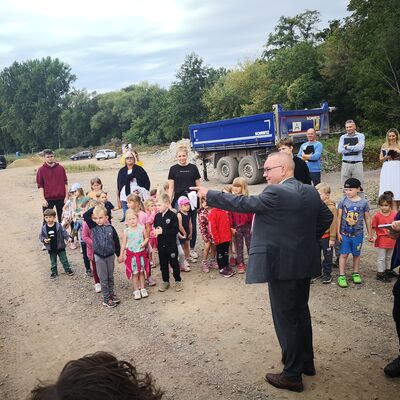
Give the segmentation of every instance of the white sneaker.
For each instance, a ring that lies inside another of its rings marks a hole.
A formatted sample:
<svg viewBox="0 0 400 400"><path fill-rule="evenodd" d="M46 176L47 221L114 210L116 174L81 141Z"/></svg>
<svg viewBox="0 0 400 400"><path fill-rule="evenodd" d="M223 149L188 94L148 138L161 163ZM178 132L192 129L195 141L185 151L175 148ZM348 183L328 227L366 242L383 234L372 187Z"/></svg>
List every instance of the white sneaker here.
<svg viewBox="0 0 400 400"><path fill-rule="evenodd" d="M190 253L191 258L196 259L199 257L197 253L196 253L194 249L192 249L191 248Z"/></svg>
<svg viewBox="0 0 400 400"><path fill-rule="evenodd" d="M148 297L148 293L146 289L145 288L141 288L143 289L140 289L140 293L142 298L144 298Z"/></svg>
<svg viewBox="0 0 400 400"><path fill-rule="evenodd" d="M96 293L100 293L101 291L101 285L100 283L96 283L94 286L95 290Z"/></svg>
<svg viewBox="0 0 400 400"><path fill-rule="evenodd" d="M135 301L136 300L140 300L141 298L141 291L139 290L137 290L133 292L134 296Z"/></svg>

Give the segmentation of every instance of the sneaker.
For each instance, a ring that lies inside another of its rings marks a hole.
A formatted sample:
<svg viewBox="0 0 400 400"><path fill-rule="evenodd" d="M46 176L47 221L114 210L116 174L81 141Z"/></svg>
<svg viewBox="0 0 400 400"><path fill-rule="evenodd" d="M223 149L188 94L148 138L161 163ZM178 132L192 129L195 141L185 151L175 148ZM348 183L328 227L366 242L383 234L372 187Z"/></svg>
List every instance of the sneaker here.
<svg viewBox="0 0 400 400"><path fill-rule="evenodd" d="M190 257L185 260L188 262L192 262L193 263L197 262L197 259L193 258L194 257Z"/></svg>
<svg viewBox="0 0 400 400"><path fill-rule="evenodd" d="M319 276L315 276L311 278L310 283L312 284L322 277L322 275L317 275Z"/></svg>
<svg viewBox="0 0 400 400"><path fill-rule="evenodd" d="M184 264L180 265L180 271L187 272L189 272L191 270L189 265L186 261Z"/></svg>
<svg viewBox="0 0 400 400"><path fill-rule="evenodd" d="M209 268L213 269L218 270L219 268L217 261L214 259L210 261L209 264Z"/></svg>
<svg viewBox="0 0 400 400"><path fill-rule="evenodd" d="M331 275L323 275L322 279L322 283L325 284L330 284L332 281Z"/></svg>
<svg viewBox="0 0 400 400"><path fill-rule="evenodd" d="M197 259L199 257L195 250L193 249L191 249L190 252L190 257L194 259Z"/></svg>
<svg viewBox="0 0 400 400"><path fill-rule="evenodd" d="M148 285L151 286L156 286L156 282L154 278L151 276L149 276L148 279Z"/></svg>
<svg viewBox="0 0 400 400"><path fill-rule="evenodd" d="M50 279L54 279L58 277L58 273L51 273L50 278Z"/></svg>
<svg viewBox="0 0 400 400"><path fill-rule="evenodd" d="M379 273L379 271L376 275L376 279L379 281L386 282L391 282L390 276L389 276L384 272Z"/></svg>
<svg viewBox="0 0 400 400"><path fill-rule="evenodd" d="M244 263L240 263L238 266L237 270L238 274L242 274L245 273L246 269L246 267Z"/></svg>
<svg viewBox="0 0 400 400"><path fill-rule="evenodd" d="M67 270L69 271L66 271L66 275L71 276L75 275L73 274L75 273L71 270Z"/></svg>
<svg viewBox="0 0 400 400"><path fill-rule="evenodd" d="M384 371L384 373L388 376L393 378L396 377L400 377L400 356L398 357L385 366Z"/></svg>
<svg viewBox="0 0 400 400"><path fill-rule="evenodd" d="M133 292L134 298L136 300L140 300L141 298L141 291L139 290L137 290Z"/></svg>
<svg viewBox="0 0 400 400"><path fill-rule="evenodd" d="M117 304L119 304L121 301L118 297L117 295L113 294L112 293L111 297L113 301Z"/></svg>
<svg viewBox="0 0 400 400"><path fill-rule="evenodd" d="M143 289L140 289L140 293L142 298L144 298L148 297L148 293L146 289L145 288L141 288Z"/></svg>
<svg viewBox="0 0 400 400"><path fill-rule="evenodd" d="M202 271L205 273L209 273L209 269L208 262L207 260L203 260L202 263Z"/></svg>
<svg viewBox="0 0 400 400"><path fill-rule="evenodd" d="M93 277L93 274L91 270L86 270L86 275L89 277Z"/></svg>
<svg viewBox="0 0 400 400"><path fill-rule="evenodd" d="M96 283L94 286L96 294L97 293L101 293L101 285L100 283Z"/></svg>
<svg viewBox="0 0 400 400"><path fill-rule="evenodd" d="M233 268L227 267L226 267L222 269L221 268L220 273L223 277L228 278L234 275L236 273L231 269Z"/></svg>
<svg viewBox="0 0 400 400"><path fill-rule="evenodd" d="M357 284L361 284L362 283L362 279L359 273L352 273L352 277L353 283Z"/></svg>
<svg viewBox="0 0 400 400"><path fill-rule="evenodd" d="M104 302L102 304L108 308L113 308L117 306L117 305L111 298L106 302L102 301Z"/></svg>
<svg viewBox="0 0 400 400"><path fill-rule="evenodd" d="M396 278L400 275L393 270L388 269L388 270L385 271L386 275L391 278L394 277L392 278Z"/></svg>
<svg viewBox="0 0 400 400"><path fill-rule="evenodd" d="M231 266L236 266L237 262L236 264L236 257L235 259L232 255L232 257L230 257L229 264Z"/></svg>
<svg viewBox="0 0 400 400"><path fill-rule="evenodd" d="M163 282L161 286L158 290L160 291L158 292L166 292L164 291L168 290L169 286L170 286L169 282Z"/></svg>
<svg viewBox="0 0 400 400"><path fill-rule="evenodd" d="M176 282L175 283L175 291L178 292L183 290L183 286L182 281L178 281Z"/></svg>
<svg viewBox="0 0 400 400"><path fill-rule="evenodd" d="M347 288L348 286L347 280L346 277L347 276L341 275L338 278L337 283L338 281L338 286L342 288Z"/></svg>

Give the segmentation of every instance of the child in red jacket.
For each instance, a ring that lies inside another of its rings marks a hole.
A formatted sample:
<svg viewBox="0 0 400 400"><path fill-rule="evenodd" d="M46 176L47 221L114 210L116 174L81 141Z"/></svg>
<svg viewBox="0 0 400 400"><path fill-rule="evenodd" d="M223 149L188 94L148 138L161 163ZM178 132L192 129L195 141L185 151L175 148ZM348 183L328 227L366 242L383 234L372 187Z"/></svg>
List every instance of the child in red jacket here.
<svg viewBox="0 0 400 400"><path fill-rule="evenodd" d="M226 211L216 208L211 208L209 216L209 225L212 238L214 243L216 247L217 255L217 261L219 269L220 274L224 277L228 278L234 275L235 273L229 265L229 247L232 237L230 228L230 224L228 214Z"/></svg>

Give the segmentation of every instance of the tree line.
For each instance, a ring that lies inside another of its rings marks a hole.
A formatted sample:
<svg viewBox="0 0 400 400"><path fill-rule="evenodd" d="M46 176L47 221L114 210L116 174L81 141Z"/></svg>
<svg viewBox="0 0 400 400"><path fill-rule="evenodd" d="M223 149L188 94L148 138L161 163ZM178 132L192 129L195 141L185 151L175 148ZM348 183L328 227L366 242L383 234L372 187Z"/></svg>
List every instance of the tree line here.
<svg viewBox="0 0 400 400"><path fill-rule="evenodd" d="M69 66L56 58L15 62L0 72L0 151L38 151L46 147L84 147L100 145L116 137L135 144L163 144L188 136L188 125L203 122L271 111L273 103L281 103L286 109L317 108L324 99L338 109L331 116L332 124L342 125L347 118L354 119L362 131L381 135L390 127L397 127L400 113L400 10L397 0L350 0L348 7L351 15L340 20L330 21L327 27L320 29L320 12L310 9L291 17L281 16L273 32L269 34L258 59L241 63L231 70L209 67L200 56L194 53L188 54L168 89L146 82L131 85L120 90L100 94L74 89L73 84L76 79Z"/></svg>

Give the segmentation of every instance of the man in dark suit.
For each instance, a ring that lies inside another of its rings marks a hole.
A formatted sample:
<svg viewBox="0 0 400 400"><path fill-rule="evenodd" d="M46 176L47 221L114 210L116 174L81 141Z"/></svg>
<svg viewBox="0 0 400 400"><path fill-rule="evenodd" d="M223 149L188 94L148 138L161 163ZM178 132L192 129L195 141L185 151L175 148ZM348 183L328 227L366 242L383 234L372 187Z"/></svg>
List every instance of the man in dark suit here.
<svg viewBox="0 0 400 400"><path fill-rule="evenodd" d="M270 154L264 165L264 175L269 184L259 196L236 196L198 187L200 197L206 196L208 205L231 211L247 213L255 213L246 280L246 283L259 283L268 282L270 300L275 329L282 351L284 368L281 374L267 374L266 379L272 386L299 392L303 390L302 373L315 376L311 319L308 305L310 282L310 278L317 275L321 270L319 239L330 225L333 218L332 214L323 202L314 187L304 184L293 178L294 168L293 158L283 152Z"/></svg>

